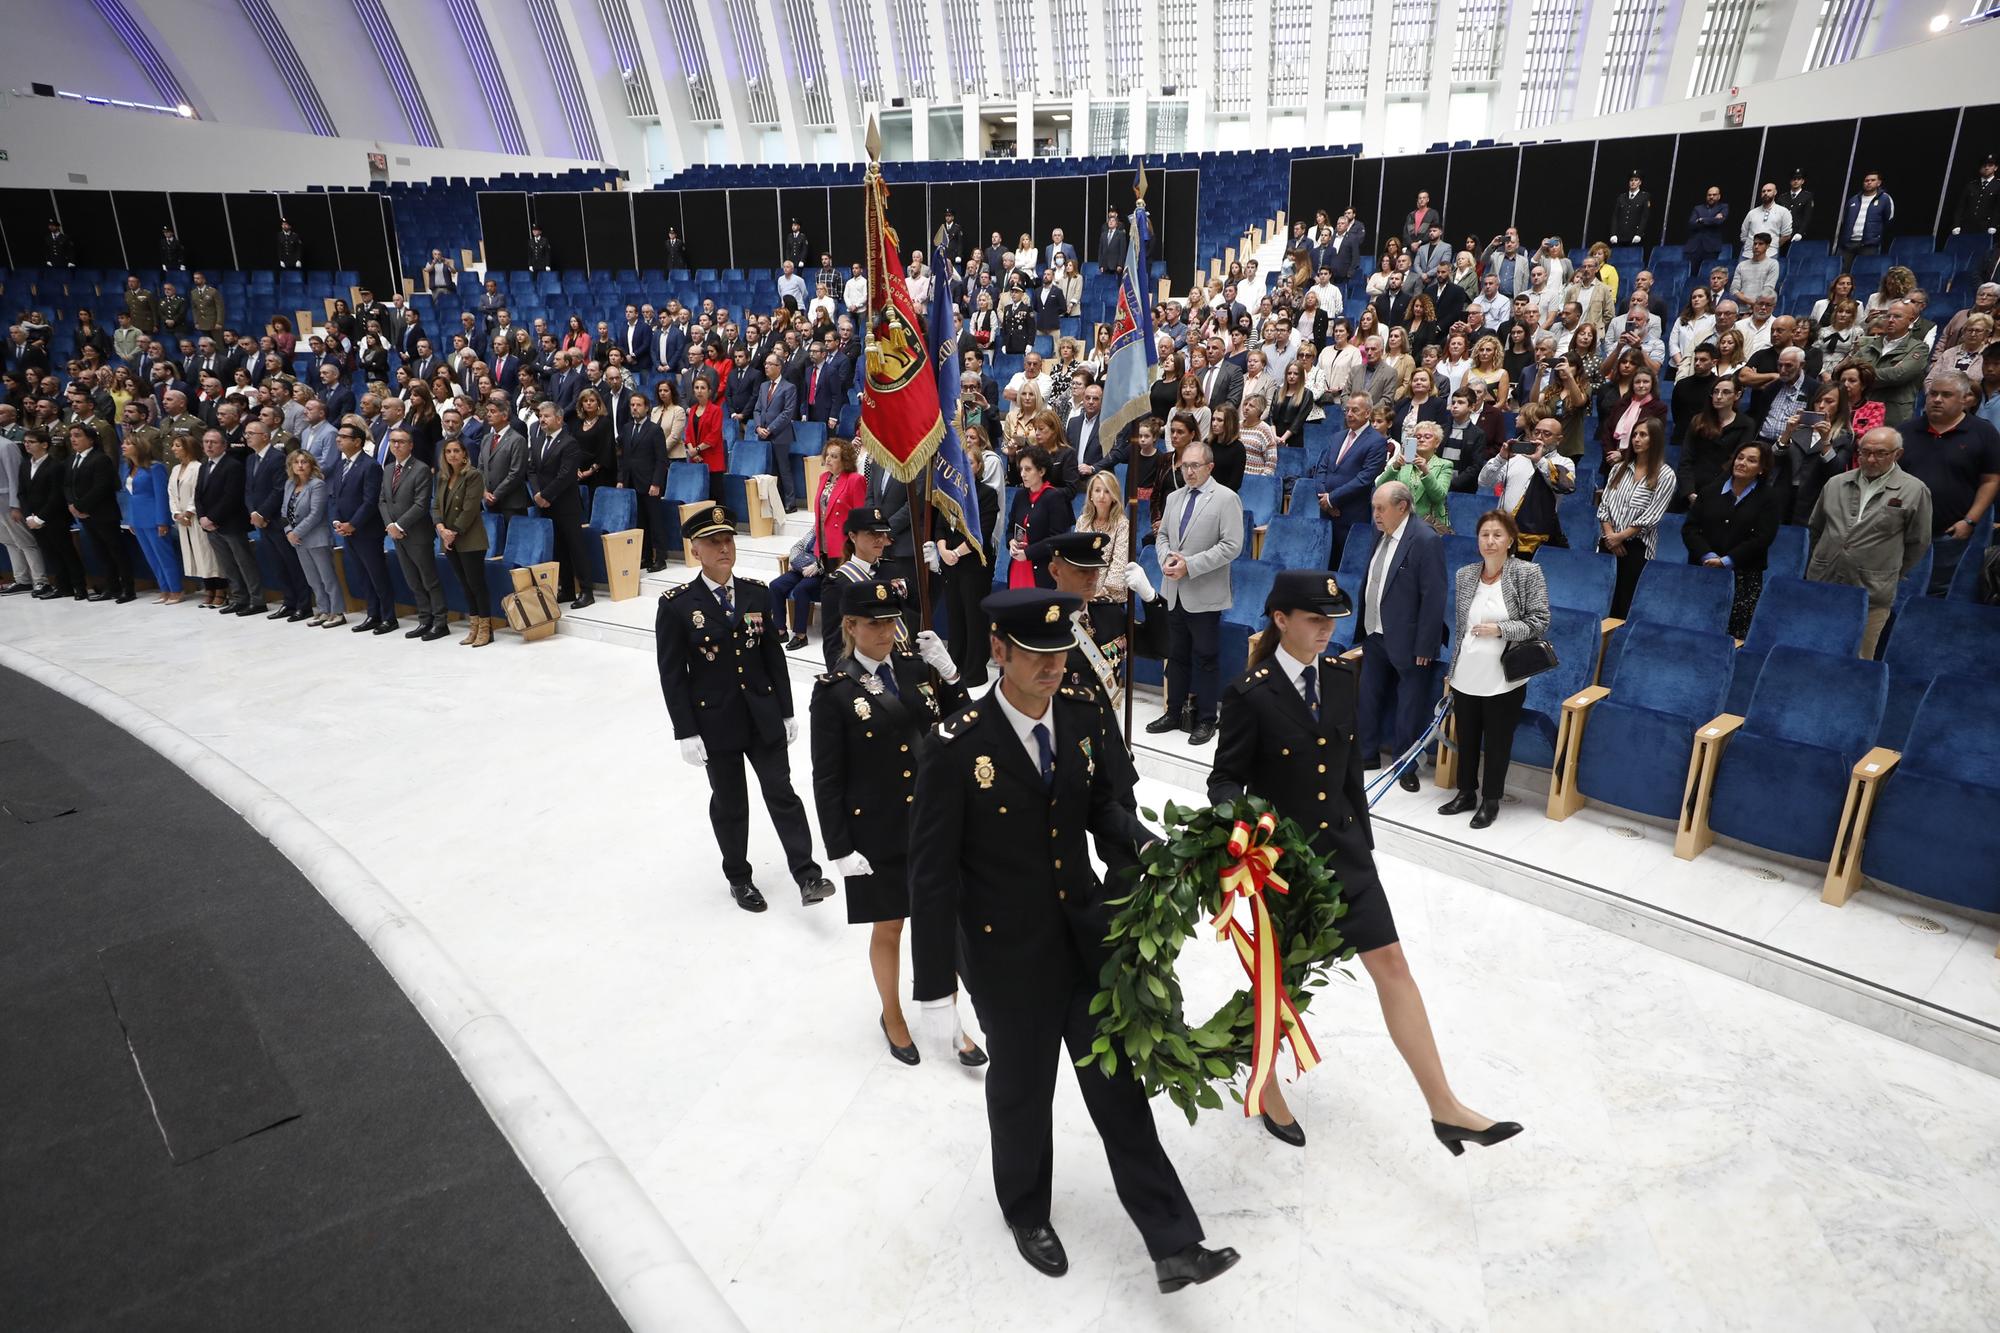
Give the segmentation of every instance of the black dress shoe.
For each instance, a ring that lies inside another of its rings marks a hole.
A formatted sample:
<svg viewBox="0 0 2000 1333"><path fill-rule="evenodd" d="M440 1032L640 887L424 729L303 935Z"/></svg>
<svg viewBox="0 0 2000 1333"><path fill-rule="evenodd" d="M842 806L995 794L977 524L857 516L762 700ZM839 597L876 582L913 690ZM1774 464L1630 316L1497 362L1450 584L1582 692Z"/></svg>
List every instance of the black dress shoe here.
<svg viewBox="0 0 2000 1333"><path fill-rule="evenodd" d="M86 599L91 602L102 602L111 600L112 594L107 591L100 590L91 592Z"/></svg>
<svg viewBox="0 0 2000 1333"><path fill-rule="evenodd" d="M1161 717L1146 725L1143 729L1147 734L1164 734L1183 729L1182 719L1174 713L1165 713Z"/></svg>
<svg viewBox="0 0 2000 1333"><path fill-rule="evenodd" d="M1473 829L1483 829L1491 825L1497 817L1499 806L1497 802L1488 802L1480 805L1477 812L1469 822L1469 827Z"/></svg>
<svg viewBox="0 0 2000 1333"><path fill-rule="evenodd" d="M73 595L74 600L85 601L90 600L88 594L82 590L78 590Z"/></svg>
<svg viewBox="0 0 2000 1333"><path fill-rule="evenodd" d="M890 1051L897 1060L907 1066L914 1066L920 1063L921 1058L920 1053L914 1044L903 1046L896 1045L888 1035L885 1018L877 1018Z"/></svg>
<svg viewBox="0 0 2000 1333"><path fill-rule="evenodd" d="M1414 763L1409 767L1403 770L1398 779L1398 784L1405 792L1416 793L1421 790L1421 781Z"/></svg>
<svg viewBox="0 0 2000 1333"><path fill-rule="evenodd" d="M0 596L17 595L26 593L31 594L34 590L32 585L16 581L4 587L0 587Z"/></svg>
<svg viewBox="0 0 2000 1333"><path fill-rule="evenodd" d="M585 591L570 604L571 610L580 610L594 605L595 598L593 592Z"/></svg>
<svg viewBox="0 0 2000 1333"><path fill-rule="evenodd" d="M799 887L803 906L811 906L835 894L835 887L830 879L819 877L813 879L799 881Z"/></svg>
<svg viewBox="0 0 2000 1333"><path fill-rule="evenodd" d="M313 611L308 607L293 611L286 619L293 623L300 622L315 618Z"/></svg>
<svg viewBox="0 0 2000 1333"><path fill-rule="evenodd" d="M974 1068L982 1066L989 1062L989 1056L974 1042L969 1049L961 1048L956 1052L960 1064L965 1067Z"/></svg>
<svg viewBox="0 0 2000 1333"><path fill-rule="evenodd" d="M785 642L786 651L794 651L805 648L808 644L808 637L802 633L791 637Z"/></svg>
<svg viewBox="0 0 2000 1333"><path fill-rule="evenodd" d="M431 627L420 636L422 641L435 641L450 637L451 632L447 623L442 620L434 621Z"/></svg>
<svg viewBox="0 0 2000 1333"><path fill-rule="evenodd" d="M393 633L400 629L400 624L398 620L392 618L378 623L372 632L377 636Z"/></svg>
<svg viewBox="0 0 2000 1333"><path fill-rule="evenodd" d="M33 590L32 596L36 599L44 600L56 598L61 595L52 588L42 588Z"/></svg>
<svg viewBox="0 0 2000 1333"><path fill-rule="evenodd" d="M430 632L432 622L427 618L420 620L416 627L409 631L405 632L404 637L412 640L419 639Z"/></svg>
<svg viewBox="0 0 2000 1333"><path fill-rule="evenodd" d="M1515 1122L1499 1121L1482 1132L1445 1124L1432 1120L1435 1137L1455 1156L1462 1155L1466 1142L1482 1146L1493 1146L1523 1132L1523 1126Z"/></svg>
<svg viewBox="0 0 2000 1333"><path fill-rule="evenodd" d="M1477 808L1478 803L1476 793L1464 791L1459 791L1450 801L1438 807L1437 814L1444 816L1458 815Z"/></svg>
<svg viewBox="0 0 2000 1333"><path fill-rule="evenodd" d="M1172 1293L1188 1285L1204 1283L1220 1275L1236 1264L1241 1256L1232 1248L1208 1249L1196 1243L1165 1259L1156 1262L1155 1267L1159 1290L1163 1293Z"/></svg>
<svg viewBox="0 0 2000 1333"><path fill-rule="evenodd" d="M128 591L119 594L113 598L114 604L127 604L136 600L136 593Z"/></svg>
<svg viewBox="0 0 2000 1333"><path fill-rule="evenodd" d="M1050 1226L1044 1224L1036 1226L1010 1226L1019 1252L1031 1267L1047 1276L1058 1277L1065 1275L1069 1267L1067 1257L1059 1238Z"/></svg>
<svg viewBox="0 0 2000 1333"><path fill-rule="evenodd" d="M1281 1125L1267 1112L1262 1115L1263 1124L1270 1134L1291 1146L1301 1148L1305 1145L1306 1138L1302 1124L1295 1119L1290 1125Z"/></svg>
<svg viewBox="0 0 2000 1333"><path fill-rule="evenodd" d="M247 618L261 615L265 611L262 602L246 602L234 613L240 617Z"/></svg>
<svg viewBox="0 0 2000 1333"><path fill-rule="evenodd" d="M1198 722L1189 736L1188 743L1193 746L1199 746L1205 744L1214 739L1217 731L1217 724L1213 719Z"/></svg>
<svg viewBox="0 0 2000 1333"><path fill-rule="evenodd" d="M373 616L369 616L353 627L351 632L358 633L372 632L379 628L382 622Z"/></svg>
<svg viewBox="0 0 2000 1333"><path fill-rule="evenodd" d="M293 608L281 604L277 609L268 613L266 618L272 620L286 619L293 614Z"/></svg>
<svg viewBox="0 0 2000 1333"><path fill-rule="evenodd" d="M762 894L751 881L730 884L729 889L731 895L742 909L751 912L762 912L767 910L767 903Z"/></svg>

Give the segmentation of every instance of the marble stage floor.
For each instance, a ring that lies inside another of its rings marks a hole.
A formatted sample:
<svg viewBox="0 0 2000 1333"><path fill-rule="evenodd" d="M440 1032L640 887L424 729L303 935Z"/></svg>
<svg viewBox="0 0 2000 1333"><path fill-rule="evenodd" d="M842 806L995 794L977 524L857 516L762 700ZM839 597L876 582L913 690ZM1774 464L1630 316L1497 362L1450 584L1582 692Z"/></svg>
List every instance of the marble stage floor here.
<svg viewBox="0 0 2000 1333"><path fill-rule="evenodd" d="M1529 1126L1520 1140L1453 1160L1435 1143L1364 978L1330 985L1309 1016L1326 1063L1288 1092L1311 1137L1299 1153L1231 1113L1192 1126L1163 1106L1161 1132L1214 1241L1244 1251L1242 1265L1216 1284L1163 1298L1116 1200L1072 1082L1059 1084L1055 1219L1074 1264L1065 1280L1041 1279L1015 1257L992 1200L978 1075L936 1058L906 1070L882 1050L860 928L847 928L839 899L805 910L789 894L769 824L752 819L752 853L774 908L759 918L735 910L720 884L701 775L679 763L647 656L573 635L474 652L168 608L0 602L0 640L66 666L175 723L295 804L380 876L513 1022L638 1178L751 1329L1108 1330L1312 1326L1356 1330L2000 1330L2000 1083L1975 1071L1644 945L1408 861L1385 860L1385 880L1455 1083L1469 1104ZM1198 942L1186 954L1196 1004L1233 985L1233 961ZM1147 778L1148 804L1175 791Z"/></svg>

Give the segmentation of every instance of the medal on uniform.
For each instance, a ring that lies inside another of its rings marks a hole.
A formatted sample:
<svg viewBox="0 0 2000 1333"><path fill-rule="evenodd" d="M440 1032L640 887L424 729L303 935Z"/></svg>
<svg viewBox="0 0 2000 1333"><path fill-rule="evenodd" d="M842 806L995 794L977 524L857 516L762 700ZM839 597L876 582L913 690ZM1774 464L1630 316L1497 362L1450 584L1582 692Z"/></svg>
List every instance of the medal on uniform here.
<svg viewBox="0 0 2000 1333"><path fill-rule="evenodd" d="M691 622L694 628L698 630L705 627L705 615L701 610L696 610L691 613Z"/></svg>
<svg viewBox="0 0 2000 1333"><path fill-rule="evenodd" d="M763 627L763 613L749 613L744 616L743 621L747 637L754 639L760 635Z"/></svg>
<svg viewBox="0 0 2000 1333"><path fill-rule="evenodd" d="M872 715L872 710L868 701L864 698L855 698L853 705L853 709L858 719L867 722Z"/></svg>
<svg viewBox="0 0 2000 1333"><path fill-rule="evenodd" d="M919 684L918 689L928 709L933 715L937 715L940 711L935 697L932 685L927 682Z"/></svg>
<svg viewBox="0 0 2000 1333"><path fill-rule="evenodd" d="M1090 739L1086 737L1079 740L1080 749L1086 761L1087 775L1094 777L1094 758Z"/></svg>
<svg viewBox="0 0 2000 1333"><path fill-rule="evenodd" d="M879 678L871 673L860 677L860 684L868 693L878 695L883 694L884 686Z"/></svg>
<svg viewBox="0 0 2000 1333"><path fill-rule="evenodd" d="M973 777L981 789L992 789L996 770L989 756L981 755L976 757L973 769Z"/></svg>

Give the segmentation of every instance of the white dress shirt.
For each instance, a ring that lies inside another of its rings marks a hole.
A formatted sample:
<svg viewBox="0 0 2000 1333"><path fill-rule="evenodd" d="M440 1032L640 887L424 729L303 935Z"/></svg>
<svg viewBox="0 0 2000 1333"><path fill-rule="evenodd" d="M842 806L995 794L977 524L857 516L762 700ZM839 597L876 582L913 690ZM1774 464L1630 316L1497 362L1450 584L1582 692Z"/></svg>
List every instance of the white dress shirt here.
<svg viewBox="0 0 2000 1333"><path fill-rule="evenodd" d="M1372 556L1367 578L1366 609L1364 624L1364 634L1378 634L1383 632L1380 607L1382 592L1402 538L1412 516L1406 515L1393 531L1383 533Z"/></svg>
<svg viewBox="0 0 2000 1333"><path fill-rule="evenodd" d="M1040 718L1028 716L1013 705L998 682L989 692L989 699L997 706L1023 746L1035 771L1039 773L1041 765L1041 752L1033 733L1034 726L1041 725L1046 728L1049 736L1051 760L1056 752L1056 721L1054 708L1048 705Z"/></svg>
<svg viewBox="0 0 2000 1333"><path fill-rule="evenodd" d="M1272 659L1282 670L1302 699L1306 697L1304 679L1307 672L1318 672L1318 658L1312 658L1302 662L1281 644ZM1315 686L1316 698L1318 685L1316 680Z"/></svg>

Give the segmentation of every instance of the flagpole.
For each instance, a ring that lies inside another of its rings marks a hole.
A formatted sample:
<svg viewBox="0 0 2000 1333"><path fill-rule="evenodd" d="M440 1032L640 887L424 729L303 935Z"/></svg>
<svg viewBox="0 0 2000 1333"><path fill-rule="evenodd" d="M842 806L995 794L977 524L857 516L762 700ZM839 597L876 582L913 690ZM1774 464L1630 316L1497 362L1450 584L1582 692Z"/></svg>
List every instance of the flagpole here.
<svg viewBox="0 0 2000 1333"><path fill-rule="evenodd" d="M1136 618L1137 603L1136 594L1128 580L1126 594L1126 648L1121 665L1124 672L1123 731L1128 753L1133 750L1134 719ZM1120 484L1122 502L1127 512L1128 528L1128 559L1134 562L1138 560L1137 523L1138 500L1132 485L1135 455L1128 453L1125 479ZM1143 213L1146 189L1143 157L1139 161L1135 184L1135 215ZM1128 254L1146 259L1140 249L1140 219L1135 216ZM1141 329L1141 335L1148 338L1153 336L1151 329ZM1142 273L1137 281L1144 281L1150 274Z"/></svg>

